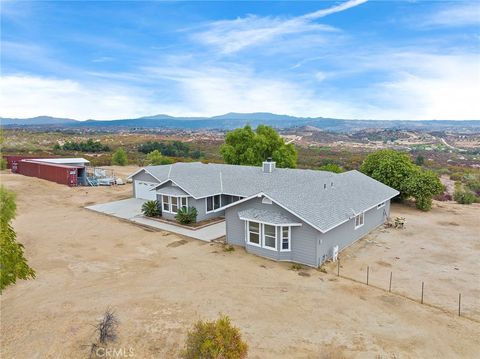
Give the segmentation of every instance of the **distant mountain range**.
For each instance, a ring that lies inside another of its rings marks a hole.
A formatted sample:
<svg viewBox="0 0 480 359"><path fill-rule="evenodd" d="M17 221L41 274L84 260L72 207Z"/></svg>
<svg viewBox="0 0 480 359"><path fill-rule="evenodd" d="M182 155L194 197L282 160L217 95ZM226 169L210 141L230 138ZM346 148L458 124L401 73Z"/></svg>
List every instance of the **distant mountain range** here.
<svg viewBox="0 0 480 359"><path fill-rule="evenodd" d="M268 113L228 113L223 115L210 117L175 117L162 114L132 119L122 119L106 121L102 120L94 120L80 121L72 119L43 116L25 119L5 118L0 118L1 125L7 127L19 127L19 126L60 128L71 127L79 128L134 129L151 129L158 128L181 129L211 129L228 130L249 124L255 127L260 124L264 124L278 128L287 128L307 126L312 126L326 131L349 132L372 128L391 128L434 131L455 130L465 130L469 131L480 130L480 120L464 121L445 120L411 121L359 120L347 119L338 119L318 117L314 118L308 117L298 117Z"/></svg>

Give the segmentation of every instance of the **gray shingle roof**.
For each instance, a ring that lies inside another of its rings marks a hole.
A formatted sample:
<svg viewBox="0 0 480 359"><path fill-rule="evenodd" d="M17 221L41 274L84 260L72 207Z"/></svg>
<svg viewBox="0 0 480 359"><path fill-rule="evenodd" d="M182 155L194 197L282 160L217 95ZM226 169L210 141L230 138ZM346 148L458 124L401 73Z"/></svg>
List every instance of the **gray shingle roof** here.
<svg viewBox="0 0 480 359"><path fill-rule="evenodd" d="M200 198L221 193L247 197L262 193L266 195L283 207L323 232L344 222L353 216L397 195L397 191L355 170L339 174L324 171L293 169L276 169L271 173L264 173L261 167L228 165L222 164L205 164L194 162L160 166L149 166L144 168L161 182L170 179L195 198Z"/></svg>
<svg viewBox="0 0 480 359"><path fill-rule="evenodd" d="M299 221L294 221L281 213L271 210L265 210L254 208L250 208L252 209L247 209L239 212L238 215L240 219L245 220L260 221L268 224L277 225L299 223Z"/></svg>

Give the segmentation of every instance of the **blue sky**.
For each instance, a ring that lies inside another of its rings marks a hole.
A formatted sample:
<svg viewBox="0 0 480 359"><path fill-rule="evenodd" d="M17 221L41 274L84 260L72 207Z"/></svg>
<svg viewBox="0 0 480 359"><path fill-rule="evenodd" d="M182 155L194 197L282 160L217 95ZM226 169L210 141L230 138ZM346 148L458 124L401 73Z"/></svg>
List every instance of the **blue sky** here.
<svg viewBox="0 0 480 359"><path fill-rule="evenodd" d="M46 115L79 119L103 119L130 118L163 113L178 116L207 116L233 112L269 112L299 116L376 119L480 119L480 1L323 1L161 2L137 1L74 2L58 1L17 2L1 1L1 96L0 117L27 117Z"/></svg>

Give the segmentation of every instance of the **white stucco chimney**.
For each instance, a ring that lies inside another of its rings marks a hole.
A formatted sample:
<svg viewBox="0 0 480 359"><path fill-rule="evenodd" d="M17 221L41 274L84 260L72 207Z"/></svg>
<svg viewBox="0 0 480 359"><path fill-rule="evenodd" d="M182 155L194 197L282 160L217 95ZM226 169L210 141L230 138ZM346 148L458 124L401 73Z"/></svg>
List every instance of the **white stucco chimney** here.
<svg viewBox="0 0 480 359"><path fill-rule="evenodd" d="M276 167L276 162L271 160L273 159L272 158L268 158L267 160L262 163L262 169L264 173L272 173Z"/></svg>

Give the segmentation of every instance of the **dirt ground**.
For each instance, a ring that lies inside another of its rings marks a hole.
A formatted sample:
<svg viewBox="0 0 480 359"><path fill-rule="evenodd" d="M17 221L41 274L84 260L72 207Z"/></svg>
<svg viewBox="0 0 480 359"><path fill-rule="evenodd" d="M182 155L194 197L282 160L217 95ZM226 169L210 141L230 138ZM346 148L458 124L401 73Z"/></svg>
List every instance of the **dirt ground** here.
<svg viewBox="0 0 480 359"><path fill-rule="evenodd" d="M13 223L30 264L38 272L35 280L21 281L6 290L1 297L1 358L86 358L93 339L93 325L108 306L114 309L120 320L118 341L112 345L116 349L132 349L134 358L176 358L183 345L186 332L197 319L215 319L219 313L226 313L240 329L249 345L249 358L476 358L479 351L480 324L386 292L312 269L294 272L287 263L277 263L248 254L238 247L234 252L224 252L219 244L210 244L144 228L83 209L85 205L130 197L131 185L108 188L70 188L42 180L3 172L0 179L6 187L18 193L18 215ZM466 250L451 257L458 245L453 239L472 238L477 227L479 208L443 204L428 215L401 207L394 207L395 214L407 216L407 229L403 232L377 233L368 240L388 241L388 249L358 242L360 249L356 258L344 256L342 267L356 269L369 247L383 256L377 260L394 261L389 256L398 256L401 267L392 266L396 273L414 266L419 279L434 275L443 265L447 270L441 278L448 279L455 274L466 274L461 289L467 299L476 292L472 270L479 261L478 239ZM417 250L404 248L409 239L418 241ZM441 240L428 239L429 228L434 228ZM468 222L469 210L477 221ZM427 281L429 292L434 279ZM399 256L393 248L403 248ZM127 174L135 168L121 169ZM452 239L452 245L447 245L446 238ZM460 271L451 268L454 262Z"/></svg>
<svg viewBox="0 0 480 359"><path fill-rule="evenodd" d="M424 302L453 312L458 311L458 297L461 292L461 310L464 315L480 320L480 204L462 205L450 202L434 202L432 210L426 213L420 213L414 208L399 204L392 204L391 217L403 217L406 221L405 229L379 228L341 253L340 271L343 276L366 282L367 266L369 267L369 283L388 290L390 274L392 272L392 290L417 300L421 299L421 283L424 282ZM337 271L336 264L329 264L328 269L333 272Z"/></svg>

